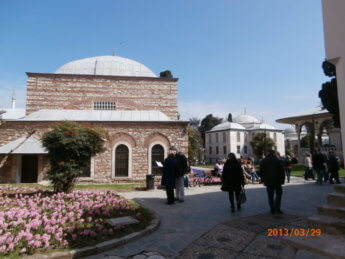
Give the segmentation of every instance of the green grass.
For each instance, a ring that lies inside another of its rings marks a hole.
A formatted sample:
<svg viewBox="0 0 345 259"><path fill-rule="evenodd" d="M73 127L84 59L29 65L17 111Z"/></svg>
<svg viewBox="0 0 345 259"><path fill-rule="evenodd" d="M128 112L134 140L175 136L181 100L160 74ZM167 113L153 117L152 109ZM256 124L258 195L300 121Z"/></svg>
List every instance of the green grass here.
<svg viewBox="0 0 345 259"><path fill-rule="evenodd" d="M108 189L118 191L133 191L137 189L135 188L142 188L145 186L144 183L138 183L134 184L79 184L75 185L74 189L76 190L95 189ZM49 190L53 190L52 186L45 186L35 183L18 183L14 184L10 184L10 185L14 186L19 187L28 187L39 188ZM9 184L0 184L0 186L3 185L9 185Z"/></svg>
<svg viewBox="0 0 345 259"><path fill-rule="evenodd" d="M135 190L136 187L142 187L145 185L141 184L88 184L82 185L84 184L77 184L74 189L103 189L122 190Z"/></svg>
<svg viewBox="0 0 345 259"><path fill-rule="evenodd" d="M305 171L305 168L303 164L293 164L292 166L292 170L291 175L296 176L303 176ZM339 172L339 177L345 177L345 169L341 168ZM209 164L205 165L201 165L197 167L208 168L214 168L214 165L212 164ZM259 168L259 165L255 165L255 167L258 171Z"/></svg>
<svg viewBox="0 0 345 259"><path fill-rule="evenodd" d="M291 175L296 176L303 176L305 171L305 168L303 164L293 164L292 166L292 170ZM342 167L339 172L339 177L345 177L345 171Z"/></svg>
<svg viewBox="0 0 345 259"><path fill-rule="evenodd" d="M212 168L213 169L215 165L213 164L208 164L204 165L191 165L194 166L204 168Z"/></svg>

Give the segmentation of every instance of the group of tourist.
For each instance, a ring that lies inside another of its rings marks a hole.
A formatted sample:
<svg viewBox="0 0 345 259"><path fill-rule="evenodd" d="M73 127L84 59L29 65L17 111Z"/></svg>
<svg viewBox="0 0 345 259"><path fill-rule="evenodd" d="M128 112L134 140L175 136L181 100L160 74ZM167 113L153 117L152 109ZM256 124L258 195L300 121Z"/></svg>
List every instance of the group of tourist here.
<svg viewBox="0 0 345 259"><path fill-rule="evenodd" d="M184 175L190 171L188 164L188 160L185 155L181 152L177 152L177 149L174 147L170 147L168 157L165 159L163 167L163 172L161 181L161 185L166 188L167 200L167 204L170 205L175 203L175 201L179 201L180 203L184 202ZM174 193L174 187L175 189L175 196Z"/></svg>
<svg viewBox="0 0 345 259"><path fill-rule="evenodd" d="M322 154L320 148L312 155L306 152L305 165L305 172L304 176L306 181L310 178L315 179L314 173L316 173L317 180L316 181L317 184L322 185L321 183L329 181L332 185L334 179L338 185L340 183L339 178L339 172L340 168L339 163L339 158L335 155L334 151L330 151L327 157L323 152Z"/></svg>
<svg viewBox="0 0 345 259"><path fill-rule="evenodd" d="M251 160L237 159L235 153L230 153L227 160L218 160L214 171L222 180L222 191L227 191L230 203L231 211L235 213L235 199L237 210L241 210L241 203L245 185L250 178L253 183L256 180L264 184L266 187L271 214L277 213L282 214L281 208L282 186L285 182L285 176L290 182L291 166L291 157L287 155L283 158L279 156L276 151L270 150L265 158L260 161L260 166L257 173L252 164ZM161 184L166 188L167 200L167 204L174 204L175 201L184 202L184 177L190 170L188 164L188 160L182 152L177 152L176 148L172 147L169 151L169 155L164 162L162 179ZM329 179L330 183L333 183L333 179L339 184L339 161L332 150L326 158L319 149L312 157L308 152L305 161L305 178L308 179L309 175L314 178L314 170L317 175L317 183L321 184ZM176 191L174 196L174 187Z"/></svg>
<svg viewBox="0 0 345 259"><path fill-rule="evenodd" d="M242 158L240 160L240 164L244 178L246 183L252 182L252 183L256 182L260 182L261 180L259 176L255 170L252 160L248 159L246 160ZM224 166L227 160L225 159L218 159L215 165L213 170L211 171L214 176L218 176L221 177L224 169Z"/></svg>
<svg viewBox="0 0 345 259"><path fill-rule="evenodd" d="M165 187L167 196L167 204L174 204L175 201L184 202L184 175L189 172L188 160L182 152L177 152L176 147L171 147L167 158L165 159L163 167L163 173L161 181L161 185ZM241 195L243 192L245 183L246 173L252 177L258 177L257 174L250 174L253 170L251 163L244 163L241 159L237 159L235 153L230 153L227 160L221 165L222 190L228 192L228 195L232 212L235 212L235 198L237 210L241 210ZM282 184L284 184L285 178L284 168L283 165L276 155L275 151L271 150L266 157L261 161L259 172L261 176L261 180L266 187L267 191L269 204L272 214L277 213L282 213L280 208L282 193ZM176 191L174 196L174 187Z"/></svg>
<svg viewBox="0 0 345 259"><path fill-rule="evenodd" d="M268 197L269 204L270 208L272 214L278 213L282 214L283 213L280 208L281 203L282 191L282 186L285 181L285 174L283 165L276 155L276 151L272 150L268 152L266 157L261 161L260 165L259 174L261 175L261 179L262 183L266 186ZM235 211L235 204L234 197L236 197L237 210L241 210L241 194L245 184L245 175L243 171L243 162L241 166L241 161L236 158L235 154L230 153L226 162L225 162L222 174L222 190L229 192L229 199L232 213Z"/></svg>

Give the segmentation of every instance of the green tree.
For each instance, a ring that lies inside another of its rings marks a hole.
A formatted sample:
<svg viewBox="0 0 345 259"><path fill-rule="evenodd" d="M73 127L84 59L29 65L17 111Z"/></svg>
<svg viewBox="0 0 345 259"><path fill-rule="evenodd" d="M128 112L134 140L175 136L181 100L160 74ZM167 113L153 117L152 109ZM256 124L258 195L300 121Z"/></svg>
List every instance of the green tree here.
<svg viewBox="0 0 345 259"><path fill-rule="evenodd" d="M195 129L198 129L200 125L200 119L193 117L194 118L190 118L189 121L189 126Z"/></svg>
<svg viewBox="0 0 345 259"><path fill-rule="evenodd" d="M189 126L187 129L188 133L188 157L190 161L194 164L198 161L202 160L204 151L203 150L203 143L200 132L195 128Z"/></svg>
<svg viewBox="0 0 345 259"><path fill-rule="evenodd" d="M324 61L322 65L323 70L325 75L332 78L331 81L326 82L322 84L322 88L319 92L319 97L321 100L323 108L327 109L333 116L334 126L336 127L340 127L340 116L339 111L338 94L337 89L336 70L335 66L331 63L327 61Z"/></svg>
<svg viewBox="0 0 345 259"><path fill-rule="evenodd" d="M72 189L78 177L82 174L84 169L88 166L91 157L104 150L103 146L105 141L105 134L98 130L88 128L73 122L64 122L53 127L53 130L44 134L42 138L43 145L48 151L48 157L50 161L50 169L48 172L48 178L52 183L56 192L70 192Z"/></svg>
<svg viewBox="0 0 345 259"><path fill-rule="evenodd" d="M251 142L250 143L252 147L253 151L253 152L257 158L261 158L265 153L266 152L274 147L276 147L274 140L267 135L267 133L257 133L253 138Z"/></svg>
<svg viewBox="0 0 345 259"><path fill-rule="evenodd" d="M210 130L215 126L221 123L222 122L222 118L220 118L216 117L211 114L209 114L203 118L199 127L199 131L201 135L204 144L205 142L205 132Z"/></svg>
<svg viewBox="0 0 345 259"><path fill-rule="evenodd" d="M170 70L166 70L161 72L160 73L160 77L163 78L173 78L172 72Z"/></svg>

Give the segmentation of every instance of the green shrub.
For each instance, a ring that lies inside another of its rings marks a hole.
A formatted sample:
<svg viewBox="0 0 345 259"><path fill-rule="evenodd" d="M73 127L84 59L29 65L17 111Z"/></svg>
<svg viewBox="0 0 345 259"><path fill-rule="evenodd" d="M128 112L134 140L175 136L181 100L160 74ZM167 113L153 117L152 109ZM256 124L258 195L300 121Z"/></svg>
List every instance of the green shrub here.
<svg viewBox="0 0 345 259"><path fill-rule="evenodd" d="M47 149L51 167L48 173L48 178L52 183L54 187L54 191L61 192L70 192L72 189L77 179L83 172L83 171L89 164L91 157L104 150L103 146L105 141L105 134L99 130L91 129L73 122L64 122L53 127L53 130L44 134L42 138L43 146Z"/></svg>

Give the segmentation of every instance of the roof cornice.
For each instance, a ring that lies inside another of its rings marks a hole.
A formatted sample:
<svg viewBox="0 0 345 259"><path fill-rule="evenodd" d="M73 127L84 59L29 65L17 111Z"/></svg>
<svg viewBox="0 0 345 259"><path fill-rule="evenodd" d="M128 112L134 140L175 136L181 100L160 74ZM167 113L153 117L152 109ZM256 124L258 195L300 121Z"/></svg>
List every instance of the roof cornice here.
<svg viewBox="0 0 345 259"><path fill-rule="evenodd" d="M26 72L27 76L30 77L40 77L61 78L73 78L98 79L103 79L122 80L143 81L173 82L177 82L178 78L157 77L144 77L126 76L122 76L102 75L98 75L68 74L62 74L48 73L44 73Z"/></svg>

